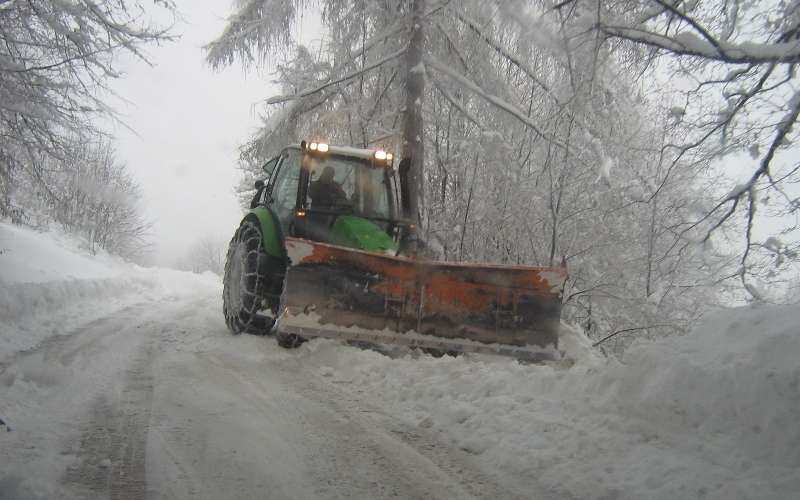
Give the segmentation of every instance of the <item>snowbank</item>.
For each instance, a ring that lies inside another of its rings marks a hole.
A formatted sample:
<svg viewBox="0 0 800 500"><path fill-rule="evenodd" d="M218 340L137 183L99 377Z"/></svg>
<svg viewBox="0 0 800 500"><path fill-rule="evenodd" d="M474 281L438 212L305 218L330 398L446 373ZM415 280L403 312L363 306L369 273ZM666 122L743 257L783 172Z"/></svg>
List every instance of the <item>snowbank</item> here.
<svg viewBox="0 0 800 500"><path fill-rule="evenodd" d="M212 275L199 276L173 270L139 267L107 254L91 255L81 248L79 242L55 230L45 233L0 222L0 363L8 356L34 347L49 336L68 333L77 326L137 303L167 299L219 287L219 277Z"/></svg>
<svg viewBox="0 0 800 500"><path fill-rule="evenodd" d="M314 341L303 347L301 354L320 367L319 373L338 384L351 383L356 389L374 395L383 405L412 424L437 431L533 498L713 498L718 499L795 498L800 484L800 307L772 307L739 308L713 316L689 335L640 344L631 348L622 362L600 358L580 333L569 329L564 337L575 365L525 366L513 361L471 357L433 359L429 357L391 359L369 351L356 351L328 341Z"/></svg>

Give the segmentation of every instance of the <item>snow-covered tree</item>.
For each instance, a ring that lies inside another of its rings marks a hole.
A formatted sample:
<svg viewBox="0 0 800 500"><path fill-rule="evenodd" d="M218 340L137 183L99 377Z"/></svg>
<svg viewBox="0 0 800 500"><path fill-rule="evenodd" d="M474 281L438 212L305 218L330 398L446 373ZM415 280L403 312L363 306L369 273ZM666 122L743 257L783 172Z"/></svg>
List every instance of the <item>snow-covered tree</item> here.
<svg viewBox="0 0 800 500"><path fill-rule="evenodd" d="M566 315L589 326L599 336L621 331L651 332L682 331L714 297L712 291L726 260L690 246L674 231L698 210L711 209L684 158L671 168L660 151L662 143L674 134L668 114L639 95L632 70L597 34L587 41L584 15L544 15L551 2L507 2L329 1L321 3L322 39L314 50L292 38L292 23L313 11L304 2L242 1L223 34L209 46L208 60L217 68L239 58L250 64L273 63L282 94L271 98L263 129L243 150L242 168L258 176L258 166L285 143L318 137L363 147L381 145L406 154L415 146L422 180L419 209L426 238L442 259L547 265L568 264L571 277L566 296ZM251 190L252 176L242 187Z"/></svg>
<svg viewBox="0 0 800 500"><path fill-rule="evenodd" d="M44 198L48 204L48 212L52 218L70 232L85 238L91 251L103 250L132 259L141 258L148 247L147 237L151 224L143 217L141 209L141 192L138 184L129 174L125 165L116 160L113 148L108 143L91 143L71 152L66 164L58 162L49 176L53 182L49 195Z"/></svg>
<svg viewBox="0 0 800 500"><path fill-rule="evenodd" d="M227 242L219 238L209 235L202 237L193 243L184 257L180 260L179 268L191 271L195 273L201 273L209 271L222 276L224 269L227 247Z"/></svg>
<svg viewBox="0 0 800 500"><path fill-rule="evenodd" d="M751 278L774 281L778 271L798 260L797 216L800 209L800 195L796 188L800 175L795 143L800 132L796 126L800 109L800 96L796 66L800 58L800 3L794 0L761 2L713 0L704 1L626 0L599 2L595 0L568 0L552 4L545 18L581 15L585 29L574 38L602 37L605 45L628 53L628 61L640 67L647 66L652 70L642 73L650 86L656 84L662 99L670 103L670 115L682 131L662 147L671 167L681 162L707 164L712 160L730 171L732 165L747 164L748 173L740 183L709 192L714 201L709 209L699 212L675 230L693 239L707 241L715 234L730 228L742 227L739 277L753 296L761 296ZM759 239L753 231L758 215L781 217L786 223L782 233Z"/></svg>
<svg viewBox="0 0 800 500"><path fill-rule="evenodd" d="M42 0L0 1L0 132L3 138L0 148L0 215L11 215L16 220L25 219L27 209L16 200L28 199L30 190L47 199L46 205L55 205L61 202L56 193L58 174L77 165L71 160L84 151L84 145L104 134L96 125L99 117L113 114L102 98L107 92L107 80L119 77L114 58L117 53L125 52L143 58L142 45L168 39L164 29L150 25L144 2L136 0L52 1ZM172 10L172 0L155 0L156 7Z"/></svg>

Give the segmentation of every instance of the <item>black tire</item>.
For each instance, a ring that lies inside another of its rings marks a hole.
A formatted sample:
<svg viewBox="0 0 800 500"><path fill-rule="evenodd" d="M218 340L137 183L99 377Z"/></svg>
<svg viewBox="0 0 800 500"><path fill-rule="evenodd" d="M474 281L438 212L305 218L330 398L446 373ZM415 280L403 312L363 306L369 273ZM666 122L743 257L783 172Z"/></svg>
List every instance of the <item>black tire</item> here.
<svg viewBox="0 0 800 500"><path fill-rule="evenodd" d="M293 349L299 347L303 343L308 340L295 334L282 333L278 327L278 331L275 334L276 339L279 346L288 349Z"/></svg>
<svg viewBox="0 0 800 500"><path fill-rule="evenodd" d="M269 258L264 250L262 234L258 222L247 218L241 225L231 240L227 254L223 284L223 312L227 326L233 334L247 333L261 335L269 333L274 321L273 317L257 314L264 306L264 291L270 288L268 281L268 266Z"/></svg>

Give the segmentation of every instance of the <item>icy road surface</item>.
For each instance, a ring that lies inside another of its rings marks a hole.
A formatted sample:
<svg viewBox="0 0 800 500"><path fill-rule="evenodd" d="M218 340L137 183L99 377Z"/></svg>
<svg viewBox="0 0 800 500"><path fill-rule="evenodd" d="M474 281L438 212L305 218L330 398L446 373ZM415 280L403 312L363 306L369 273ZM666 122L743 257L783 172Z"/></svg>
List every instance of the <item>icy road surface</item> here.
<svg viewBox="0 0 800 500"><path fill-rule="evenodd" d="M12 430L0 436L0 498L110 498L115 499L230 498L516 498L489 475L478 470L465 452L442 443L428 430L411 427L376 407L366 395L344 389L324 371L312 370L266 337L228 335L222 320L216 288L205 296L155 301L132 306L79 327L70 334L52 337L35 349L17 355L0 368L0 388L20 404L7 415Z"/></svg>

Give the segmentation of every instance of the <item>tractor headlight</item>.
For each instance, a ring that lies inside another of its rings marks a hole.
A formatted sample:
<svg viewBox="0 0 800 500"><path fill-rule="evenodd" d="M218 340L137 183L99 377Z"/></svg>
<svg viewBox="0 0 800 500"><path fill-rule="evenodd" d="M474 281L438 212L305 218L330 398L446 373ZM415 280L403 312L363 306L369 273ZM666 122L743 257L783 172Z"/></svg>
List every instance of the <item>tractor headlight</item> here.
<svg viewBox="0 0 800 500"><path fill-rule="evenodd" d="M317 147L319 152L320 152L324 153L329 151L329 145L325 143L318 143Z"/></svg>
<svg viewBox="0 0 800 500"><path fill-rule="evenodd" d="M387 154L385 151L381 150L377 150L374 154L375 159L383 161L387 160Z"/></svg>

